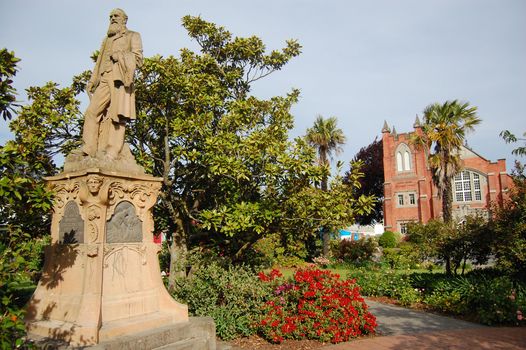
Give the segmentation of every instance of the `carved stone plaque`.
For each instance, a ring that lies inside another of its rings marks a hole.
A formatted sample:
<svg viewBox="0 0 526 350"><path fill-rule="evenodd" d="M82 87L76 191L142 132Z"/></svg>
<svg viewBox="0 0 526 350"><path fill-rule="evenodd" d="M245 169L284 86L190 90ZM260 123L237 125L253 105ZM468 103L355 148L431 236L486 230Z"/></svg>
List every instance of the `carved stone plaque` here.
<svg viewBox="0 0 526 350"><path fill-rule="evenodd" d="M114 213L107 223L106 240L107 243L117 243L138 242L142 242L142 223L136 214L134 206L131 202L123 201L116 206Z"/></svg>
<svg viewBox="0 0 526 350"><path fill-rule="evenodd" d="M79 213L79 209L77 205L74 201L69 201L66 205L64 210L64 214L62 218L59 223L59 242L65 244L84 243L84 221Z"/></svg>

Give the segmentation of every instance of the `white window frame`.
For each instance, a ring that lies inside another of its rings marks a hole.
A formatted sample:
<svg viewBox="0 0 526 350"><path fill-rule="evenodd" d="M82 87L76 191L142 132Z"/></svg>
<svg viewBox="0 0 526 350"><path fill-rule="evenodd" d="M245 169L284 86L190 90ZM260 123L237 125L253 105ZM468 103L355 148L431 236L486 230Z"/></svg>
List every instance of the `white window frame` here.
<svg viewBox="0 0 526 350"><path fill-rule="evenodd" d="M483 176L476 172L469 170L463 170L455 175L452 186L453 188L453 195L454 201L458 203L473 202L482 202L482 194L481 177Z"/></svg>
<svg viewBox="0 0 526 350"><path fill-rule="evenodd" d="M404 143L400 143L397 147L395 152L396 164L396 169L398 173L409 172L413 171L413 167L411 154L411 150L408 145Z"/></svg>
<svg viewBox="0 0 526 350"><path fill-rule="evenodd" d="M401 152L397 152L396 155L396 163L398 173L403 171L403 158Z"/></svg>

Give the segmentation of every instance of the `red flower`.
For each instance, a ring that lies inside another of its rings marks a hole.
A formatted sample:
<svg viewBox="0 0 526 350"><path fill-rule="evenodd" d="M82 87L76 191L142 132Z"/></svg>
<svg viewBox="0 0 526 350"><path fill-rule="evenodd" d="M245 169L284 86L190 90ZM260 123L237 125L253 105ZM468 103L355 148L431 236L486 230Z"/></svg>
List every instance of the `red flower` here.
<svg viewBox="0 0 526 350"><path fill-rule="evenodd" d="M281 331L285 334L291 333L296 329L296 325L295 325L292 323L286 323L281 327Z"/></svg>
<svg viewBox="0 0 526 350"><path fill-rule="evenodd" d="M266 324L261 322L259 326L262 335L266 336L270 341L281 342L284 338L295 339L309 338L324 341L339 342L368 333L374 333L376 325L376 318L367 311L368 307L359 293L360 289L353 280L341 281L338 275L330 272L309 268L297 270L292 280L282 282L274 288L274 293L263 307ZM267 274L259 275L261 280L271 281L283 275L277 270L273 270ZM270 318L277 318L269 326Z"/></svg>
<svg viewBox="0 0 526 350"><path fill-rule="evenodd" d="M311 298L315 296L316 294L316 292L312 291L308 291L304 293L304 296L307 298Z"/></svg>

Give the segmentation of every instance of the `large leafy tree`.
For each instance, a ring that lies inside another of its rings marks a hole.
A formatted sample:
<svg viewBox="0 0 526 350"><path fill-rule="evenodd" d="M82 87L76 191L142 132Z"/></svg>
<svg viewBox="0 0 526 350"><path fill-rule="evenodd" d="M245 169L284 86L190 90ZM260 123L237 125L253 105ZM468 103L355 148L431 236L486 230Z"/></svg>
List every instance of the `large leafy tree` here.
<svg viewBox="0 0 526 350"><path fill-rule="evenodd" d="M365 174L361 171L362 162L353 162L350 170L346 175L345 183L339 175L332 179L328 190L323 190L317 186L306 186L298 189L290 195L284 206L284 211L287 219L282 222L283 229L294 233L294 237L308 243L310 239L317 236L321 230L322 235L326 232L337 232L337 230L354 223L357 217L368 215L373 210L376 198L371 195L357 194L357 190Z"/></svg>
<svg viewBox="0 0 526 350"><path fill-rule="evenodd" d="M306 137L307 142L312 146L316 148L318 155L318 161L321 166L328 168L330 168L330 161L333 153L337 153L341 150L341 146L345 143L346 138L342 130L337 127L337 117L332 117L325 119L323 116L319 115L316 119L313 126L307 130ZM323 239L323 255L327 256L329 252L329 247L330 233L327 228L323 228L322 241ZM321 180L321 187L322 191L328 191L328 173L327 173Z"/></svg>
<svg viewBox="0 0 526 350"><path fill-rule="evenodd" d="M14 136L13 140L8 141L0 147L0 196L2 200L0 206L0 225L5 227L10 232L19 231L34 237L45 235L49 233L49 212L52 196L45 188L43 177L57 174L58 170L53 159L55 155L66 154L76 145L78 139L80 118L79 105L73 87L61 88L51 82L41 87L32 87L26 90L30 103L19 110L17 116L10 122L10 129ZM9 240L8 234L5 239Z"/></svg>
<svg viewBox="0 0 526 350"><path fill-rule="evenodd" d="M383 209L384 183L383 152L383 145L382 140L375 139L373 142L367 146L361 148L353 158L353 163L361 161L361 172L368 175L359 179L360 186L355 190L357 198L361 195L374 196L377 200L372 211L368 214L360 215L356 218L357 222L363 225L366 225L383 221ZM350 180L352 174L349 170L344 177L345 184Z"/></svg>
<svg viewBox="0 0 526 350"><path fill-rule="evenodd" d="M169 235L173 263L191 245L198 242L212 242L223 247L236 258L241 258L244 251L264 233L276 228L279 200L292 184L309 184L309 176L321 172L311 164L312 157L305 144L288 142L288 131L294 126L290 108L297 99L299 91L293 90L285 96L262 100L250 94L252 83L280 69L291 59L300 53L300 45L294 41L288 41L284 49L266 53L264 43L257 37L243 38L235 37L223 28L197 17L185 16L182 24L200 47L199 54L183 48L179 58L157 56L146 59L138 74L136 82L136 98L139 117L129 136L138 160L154 175L164 179L156 217L159 230L164 230ZM177 268L172 263L172 273Z"/></svg>
<svg viewBox="0 0 526 350"><path fill-rule="evenodd" d="M438 190L438 194L442 201L442 214L444 223L452 225L452 204L453 200L452 185L452 179L462 167L460 156L460 151L465 141L466 133L473 130L481 121L477 114L477 107L454 100L447 101L442 104L436 103L427 106L424 111L424 120L422 126L422 133L413 133L411 141L415 147L424 149L428 155L428 163L431 169L433 182ZM451 256L446 256L446 273L451 274Z"/></svg>
<svg viewBox="0 0 526 350"><path fill-rule="evenodd" d="M41 87L30 87L26 92L30 103L22 107L14 103L16 92L10 79L4 80L9 74L14 75L18 58L4 49L0 50L2 79L0 91L0 111L5 119L11 119L9 126L14 138L0 146L0 316L1 330L0 343L10 348L20 347L23 342L22 336L24 328L21 307L26 299L15 290L20 283L27 283L36 275L32 273L39 268L38 259L37 239L49 234L52 194L45 187L43 177L56 174L58 170L52 156L66 152L74 146L78 134L79 104L75 97L77 92L73 87L61 88L50 82Z"/></svg>

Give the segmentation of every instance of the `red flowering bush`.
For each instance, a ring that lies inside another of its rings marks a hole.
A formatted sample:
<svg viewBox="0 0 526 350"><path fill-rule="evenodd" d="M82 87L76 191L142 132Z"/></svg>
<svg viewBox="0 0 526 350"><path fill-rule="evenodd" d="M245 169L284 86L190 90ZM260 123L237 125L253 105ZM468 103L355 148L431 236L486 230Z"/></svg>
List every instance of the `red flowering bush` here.
<svg viewBox="0 0 526 350"><path fill-rule="evenodd" d="M273 269L268 275L263 272L260 272L258 275L259 279L264 282L270 282L275 280L275 279L283 276L281 272L279 270L275 269Z"/></svg>
<svg viewBox="0 0 526 350"><path fill-rule="evenodd" d="M340 276L327 271L309 268L298 270L292 279L284 280L278 270L274 270L268 274L259 273L260 280L274 285L274 294L263 306L264 312L257 326L260 334L271 342L279 343L286 339L313 339L325 342L339 343L366 334L374 333L377 325L375 316L368 312L368 307L359 293L360 289L353 280L340 280Z"/></svg>

